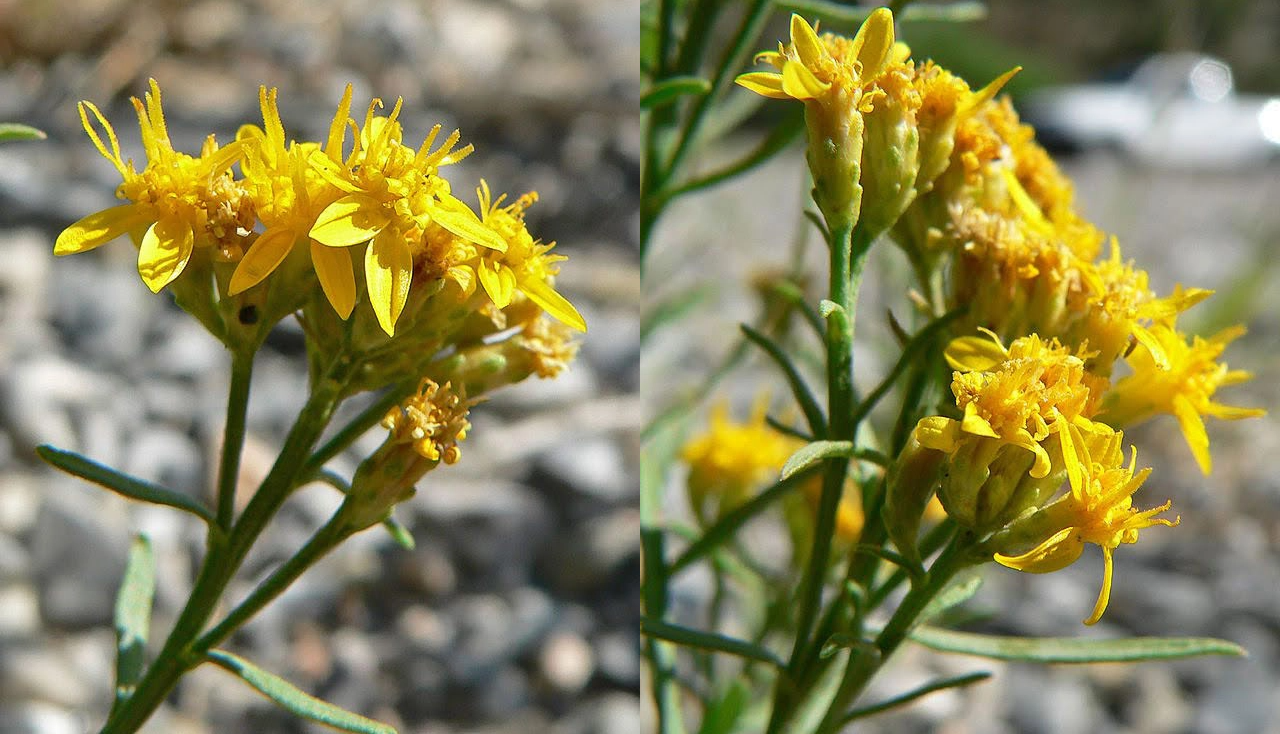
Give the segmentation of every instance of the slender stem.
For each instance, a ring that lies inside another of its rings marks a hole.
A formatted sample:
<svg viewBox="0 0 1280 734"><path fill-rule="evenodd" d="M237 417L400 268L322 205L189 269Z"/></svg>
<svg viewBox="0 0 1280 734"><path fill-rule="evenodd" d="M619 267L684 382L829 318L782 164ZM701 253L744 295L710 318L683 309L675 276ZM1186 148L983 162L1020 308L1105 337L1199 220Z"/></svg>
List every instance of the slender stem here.
<svg viewBox="0 0 1280 734"><path fill-rule="evenodd" d="M854 441L853 409L856 403L853 386L853 345L857 298L863 264L871 239L866 232L849 222L832 228L830 242L830 271L829 298L836 306L827 317L826 345L828 388L828 439ZM779 731L795 705L794 694L803 692L804 685L800 676L812 652L821 648L823 640L812 635L821 604L823 587L830 558L837 514L849 466L848 458L828 460L824 475L809 560L799 587L799 607L795 640L788 666L789 676L780 676L775 692L774 707L768 731ZM783 678L788 678L802 690L789 690Z"/></svg>
<svg viewBox="0 0 1280 734"><path fill-rule="evenodd" d="M110 717L102 730L102 734L131 734L139 729L172 691L181 675L201 661L191 656L191 646L216 608L224 590L243 562L251 546L289 494L313 445L328 423L352 371L350 363L337 361L328 375L318 381L286 438L279 457L228 536L210 531L209 551L202 565L189 598L160 652L139 683L132 697Z"/></svg>
<svg viewBox="0 0 1280 734"><path fill-rule="evenodd" d="M224 433L217 483L217 508L216 521L219 528L229 532L234 520L234 503L246 430L246 416L254 358L254 352L238 350L232 353L231 375Z"/></svg>
<svg viewBox="0 0 1280 734"><path fill-rule="evenodd" d="M876 672L906 638L920 614L931 600L949 583L956 573L970 564L968 535L957 537L942 553L927 573L924 581L910 590L876 639L875 647L879 654L868 663L866 659L874 656L858 655L850 657L842 681L816 734L834 734L843 726L847 711Z"/></svg>
<svg viewBox="0 0 1280 734"><path fill-rule="evenodd" d="M354 532L346 520L345 503L327 523L318 530L299 551L278 568L220 622L197 640L191 647L191 657L201 658L211 649L219 644L278 596L310 567Z"/></svg>
<svg viewBox="0 0 1280 734"><path fill-rule="evenodd" d="M391 387L384 394L353 418L309 457L299 475L308 476L316 473L328 462L381 420L391 408L401 402L413 389L415 382L405 382Z"/></svg>

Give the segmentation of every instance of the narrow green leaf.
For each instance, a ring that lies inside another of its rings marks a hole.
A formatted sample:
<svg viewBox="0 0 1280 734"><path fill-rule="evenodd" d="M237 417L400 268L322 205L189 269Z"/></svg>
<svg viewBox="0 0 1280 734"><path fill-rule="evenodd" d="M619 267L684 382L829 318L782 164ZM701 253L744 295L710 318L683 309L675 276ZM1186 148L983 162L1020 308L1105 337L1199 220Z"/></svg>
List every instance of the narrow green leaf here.
<svg viewBox="0 0 1280 734"><path fill-rule="evenodd" d="M116 598L114 614L114 623L117 640L116 679L116 701L121 704L132 695L145 669L145 649L149 633L149 625L155 588L155 561L148 538L140 533L132 543L122 583Z"/></svg>
<svg viewBox="0 0 1280 734"><path fill-rule="evenodd" d="M768 135L751 151L736 161L723 167L683 183L668 191L658 194L666 201L685 194L715 185L746 172L764 163L783 150L799 137L804 128L802 108L797 105L792 112L772 126Z"/></svg>
<svg viewBox="0 0 1280 734"><path fill-rule="evenodd" d="M981 587L983 583L983 577L977 570L962 574L956 578L925 606L920 615L919 619L926 622L936 617L944 612L961 604L973 597Z"/></svg>
<svg viewBox="0 0 1280 734"><path fill-rule="evenodd" d="M665 300L658 303L641 319L640 336L642 343L656 330L676 322L706 303L715 294L715 289L709 286L701 285L680 292Z"/></svg>
<svg viewBox="0 0 1280 734"><path fill-rule="evenodd" d="M708 80L694 76L678 76L665 79L655 84L641 96L641 109L651 109L673 101L680 96L693 95L699 96L704 95L711 90L711 84Z"/></svg>
<svg viewBox="0 0 1280 734"><path fill-rule="evenodd" d="M132 477L82 456L74 452L58 449L48 445L40 445L36 450L39 457L47 463L67 473L97 484L129 498L171 507L191 513L212 526L214 522L213 514L208 509L187 495Z"/></svg>
<svg viewBox="0 0 1280 734"><path fill-rule="evenodd" d="M857 544L856 553L866 553L893 564L906 571L915 581L924 578L925 570L922 565L907 558L885 547L868 544Z"/></svg>
<svg viewBox="0 0 1280 734"><path fill-rule="evenodd" d="M883 702L856 709L848 713L841 723L846 724L854 720L906 705L931 693L946 689L966 686L983 681L991 677L991 672L982 671L935 681L894 697Z"/></svg>
<svg viewBox="0 0 1280 734"><path fill-rule="evenodd" d="M747 522L789 492L814 471L815 467L800 471L776 483L741 505L726 513L704 533L702 537L693 543L674 561L668 566L668 574L674 575L718 546L726 541Z"/></svg>
<svg viewBox="0 0 1280 734"><path fill-rule="evenodd" d="M999 636L954 631L928 626L919 626L910 635L912 640L938 651L966 654L996 659L1049 663L1130 662L1173 659L1206 655L1244 656L1247 652L1234 642L1211 638L1179 638L1139 637L1115 639L1080 638L1034 638Z"/></svg>
<svg viewBox="0 0 1280 734"><path fill-rule="evenodd" d="M640 627L641 633L652 638L662 639L680 645L725 653L770 664L782 669L786 666L785 662L773 652L759 645L746 641L714 633L697 630L650 618L642 618Z"/></svg>
<svg viewBox="0 0 1280 734"><path fill-rule="evenodd" d="M822 440L812 442L800 448L788 458L781 470L780 475L782 479L787 479L799 471L813 467L826 459L851 457L855 451L851 441L838 441Z"/></svg>
<svg viewBox="0 0 1280 734"><path fill-rule="evenodd" d="M935 319L921 329L904 344L902 354L890 371L870 394L858 404L854 410L852 422L856 427L886 394L911 365L919 363L924 350L932 345L938 334L957 318L967 311L967 307L959 307Z"/></svg>
<svg viewBox="0 0 1280 734"><path fill-rule="evenodd" d="M766 335L747 324L743 323L740 328L748 339L766 352L783 372L795 398L805 416L811 432L814 436L825 436L827 431L826 419L813 393L791 359L779 345Z"/></svg>
<svg viewBox="0 0 1280 734"><path fill-rule="evenodd" d="M260 693L296 715L345 731L366 734L396 734L396 730L392 727L351 712L307 694L283 679L258 667L252 663L231 653L214 649L207 654L209 661L235 674Z"/></svg>
<svg viewBox="0 0 1280 734"><path fill-rule="evenodd" d="M47 135L41 130L25 125L17 123L0 123L0 142L20 140L35 140L47 138Z"/></svg>

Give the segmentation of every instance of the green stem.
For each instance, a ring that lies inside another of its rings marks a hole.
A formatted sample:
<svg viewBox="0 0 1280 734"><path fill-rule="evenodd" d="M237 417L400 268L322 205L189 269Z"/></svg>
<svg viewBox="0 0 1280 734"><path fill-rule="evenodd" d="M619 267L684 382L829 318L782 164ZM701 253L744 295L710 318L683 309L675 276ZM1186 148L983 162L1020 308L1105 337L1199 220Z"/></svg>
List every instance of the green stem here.
<svg viewBox="0 0 1280 734"><path fill-rule="evenodd" d="M238 350L232 353L231 375L224 433L217 483L217 508L216 520L218 527L225 531L229 531L234 521L234 503L246 430L246 416L254 358L254 352Z"/></svg>
<svg viewBox="0 0 1280 734"><path fill-rule="evenodd" d="M131 734L139 729L162 703L176 685L180 676L201 662L201 657L192 653L192 645L216 608L225 589L243 562L250 548L292 490L311 448L327 425L353 370L348 363L339 360L325 377L318 381L286 438L279 457L228 536L210 531L209 551L201 567L189 598L160 652L128 701L110 716L100 734Z"/></svg>
<svg viewBox="0 0 1280 734"><path fill-rule="evenodd" d="M877 671L906 638L921 613L935 596L944 589L957 572L971 564L969 536L963 535L957 537L942 553L929 570L923 582L910 590L875 640L876 656L851 654L842 681L822 722L816 734L833 734L842 728L848 710Z"/></svg>
<svg viewBox="0 0 1280 734"><path fill-rule="evenodd" d="M278 568L220 622L197 640L192 646L190 655L201 657L228 637L279 595L308 569L355 531L347 524L344 504L331 519L315 533L299 551Z"/></svg>
<svg viewBox="0 0 1280 734"><path fill-rule="evenodd" d="M824 439L854 441L853 409L856 403L853 386L853 346L857 299L863 264L872 239L866 232L849 222L832 228L830 242L830 269L829 300L836 304L827 317L826 345L828 388L828 432ZM812 651L819 650L823 641L811 635L819 610L835 529L836 517L848 470L849 459L842 458L828 461L816 518L811 552L799 589L800 598L795 640L788 666L788 676L780 676L775 692L774 705L769 732L779 731L795 706L795 695L804 691L788 689L788 685L796 681Z"/></svg>

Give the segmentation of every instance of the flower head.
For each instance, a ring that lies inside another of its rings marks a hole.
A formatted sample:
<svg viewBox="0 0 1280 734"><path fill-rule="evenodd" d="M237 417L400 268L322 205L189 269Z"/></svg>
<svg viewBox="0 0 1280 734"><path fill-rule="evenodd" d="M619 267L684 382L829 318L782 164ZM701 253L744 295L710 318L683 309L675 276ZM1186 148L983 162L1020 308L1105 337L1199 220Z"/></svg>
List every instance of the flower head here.
<svg viewBox="0 0 1280 734"><path fill-rule="evenodd" d="M1153 324L1147 331L1147 339L1141 341L1125 359L1134 372L1116 383L1104 398L1099 419L1118 427L1138 424L1158 414L1168 414L1176 417L1182 432L1202 472L1207 475L1212 468L1208 437L1202 416L1231 420L1262 416L1266 410L1225 405L1212 399L1219 388L1247 381L1253 376L1247 371L1230 369L1219 358L1227 346L1246 331L1240 326L1225 329L1206 339L1198 336L1190 338L1177 330L1173 318Z"/></svg>
<svg viewBox="0 0 1280 734"><path fill-rule="evenodd" d="M1017 555L994 554L998 563L1018 570L1035 573L1046 573L1062 569L1080 557L1085 543L1094 543L1102 548L1104 559L1103 583L1093 611L1083 623L1092 625L1099 620L1108 603L1113 579L1113 552L1119 545L1136 543L1140 530L1154 525L1177 526L1179 518L1171 520L1154 516L1170 508L1170 502L1148 510L1138 510L1132 506L1132 496L1150 474L1150 467L1136 472L1136 448L1132 453L1128 466L1123 463L1122 433L1108 430L1084 432L1073 426L1069 430L1075 433L1079 454L1067 458L1076 468L1070 472L1070 491L1029 519L1027 523L1052 528L1054 532L1030 550Z"/></svg>
<svg viewBox="0 0 1280 734"><path fill-rule="evenodd" d="M534 239L525 225L524 213L537 199L537 192L530 192L504 207L505 194L493 199L486 181L481 180L477 193L482 223L500 236L506 243L506 250L484 249L478 252L474 265L481 286L498 308L507 308L517 290L559 321L580 331L586 332L585 321L572 304L554 289L551 278L558 272L558 262L567 258L549 253L556 243L545 244Z"/></svg>
<svg viewBox="0 0 1280 734"><path fill-rule="evenodd" d="M78 105L81 123L99 152L117 169L123 180L116 195L130 203L85 216L62 232L55 243L55 256L89 251L125 233L142 233L138 239L138 270L147 287L156 293L181 275L196 249L211 250L215 259L234 260L241 256L243 243L255 223L252 202L228 171L243 153L239 141L220 148L212 136L207 138L197 158L174 150L168 136L158 84L151 78L144 101L133 98L148 164L139 172L132 159L124 160L114 129L95 105L86 101ZM90 113L106 133L109 146L102 139L90 119Z"/></svg>
<svg viewBox="0 0 1280 734"><path fill-rule="evenodd" d="M241 169L264 230L255 240L233 273L228 291L234 295L258 284L280 266L296 244L307 243L310 260L320 284L333 308L345 319L351 314L356 297L352 264L348 253L341 249L328 248L307 236L319 214L341 195L342 191L316 172L308 161L312 153L320 153L336 163L342 160L342 139L349 117L352 89L348 84L335 114L325 143L287 141L278 110L276 89L258 88L264 127L243 126L236 137L245 145Z"/></svg>
<svg viewBox="0 0 1280 734"><path fill-rule="evenodd" d="M479 220L475 213L451 194L448 181L439 176L439 168L461 160L473 150L470 145L454 150L460 138L456 130L437 149L431 150L441 126L435 126L417 151L403 145L399 114L403 101L398 99L388 117L374 114L382 102L376 98L369 106L349 156L340 163L322 151L311 152L309 162L321 176L345 194L321 210L308 235L326 247L343 248L366 244L364 266L370 302L383 329L391 336L407 300L417 260L428 254L427 233L435 227L471 243L501 251L507 248L506 242Z"/></svg>
<svg viewBox="0 0 1280 734"><path fill-rule="evenodd" d="M777 431L766 423L767 398L757 401L747 422L735 423L729 419L727 404L720 404L712 411L710 430L685 445L682 452L683 459L689 466L688 491L695 514L704 521L745 502L772 476L779 471L787 459L803 443Z"/></svg>

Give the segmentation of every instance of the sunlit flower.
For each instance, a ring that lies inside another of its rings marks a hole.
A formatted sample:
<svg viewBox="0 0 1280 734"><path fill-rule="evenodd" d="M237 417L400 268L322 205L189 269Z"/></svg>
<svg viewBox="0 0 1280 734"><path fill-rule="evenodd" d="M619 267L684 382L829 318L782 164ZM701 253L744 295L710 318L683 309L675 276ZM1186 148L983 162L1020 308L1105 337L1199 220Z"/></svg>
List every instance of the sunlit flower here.
<svg viewBox="0 0 1280 734"><path fill-rule="evenodd" d="M746 501L776 475L790 455L804 443L781 433L766 423L767 398L757 401L747 422L738 424L729 419L727 404L721 403L713 409L709 430L683 446L682 457L689 467L688 490L691 504L696 515L705 521Z"/></svg>
<svg viewBox="0 0 1280 734"><path fill-rule="evenodd" d="M1233 420L1262 416L1266 410L1230 406L1214 401L1213 397L1219 388L1247 381L1253 376L1247 371L1230 369L1218 360L1228 344L1246 332L1242 326L1225 329L1206 339L1196 336L1189 339L1177 329L1172 318L1155 324L1148 329L1148 339L1140 342L1125 359L1134 372L1117 382L1105 397L1099 419L1117 427L1126 427L1140 423L1158 414L1168 414L1176 417L1182 432L1202 472L1207 475L1212 467L1208 438L1203 419L1206 415L1221 419ZM1163 355L1163 360L1156 359L1157 354Z"/></svg>
<svg viewBox="0 0 1280 734"><path fill-rule="evenodd" d="M736 82L747 89L770 98L804 101L808 141L807 159L815 182L814 198L831 228L857 221L861 204L860 172L862 163L864 127L863 114L872 110L875 100L885 93L871 88L891 61L903 61L909 53L904 46L895 47L892 13L884 7L873 11L853 39L830 34L819 35L800 15L792 15L790 27L791 44L780 44L777 52L761 52L755 60L773 66L777 72L751 72L737 77Z"/></svg>
<svg viewBox="0 0 1280 734"><path fill-rule="evenodd" d="M182 273L196 248L213 248L214 256L228 261L240 258L243 242L255 223L251 200L228 171L241 155L242 147L238 141L222 147L209 135L198 158L173 150L163 115L159 85L152 78L144 101L133 99L148 163L140 173L132 160L123 159L114 129L94 104L84 101L78 107L82 124L98 151L117 169L123 179L116 196L132 202L89 215L62 231L55 244L55 256L89 251L125 233L142 233L138 241L138 271L149 289L157 293ZM90 113L107 134L108 148L88 117Z"/></svg>
<svg viewBox="0 0 1280 734"><path fill-rule="evenodd" d="M506 308L518 290L557 320L580 331L586 331L585 321L572 304L555 290L551 282L558 269L557 263L568 258L548 253L556 243L543 243L534 239L525 225L524 211L537 200L537 192L531 192L504 207L505 194L493 199L486 181L481 180L477 193L483 223L506 242L506 250L486 249L479 252L475 268L481 286L498 308Z"/></svg>
<svg viewBox="0 0 1280 734"><path fill-rule="evenodd" d="M390 335L407 300L416 258L427 248L423 233L433 224L469 242L500 251L506 250L506 242L481 222L474 212L451 194L448 182L437 174L440 167L459 161L473 150L470 145L454 150L460 137L456 130L435 150L430 150L441 127L436 125L416 152L402 144L401 127L397 119L403 102L399 98L388 117L374 115L382 101L375 99L369 106L350 155L341 164L320 150L310 154L309 161L316 171L345 194L321 211L308 235L324 246L341 248L367 244L364 266L370 302L383 329Z"/></svg>
<svg viewBox="0 0 1280 734"><path fill-rule="evenodd" d="M1028 521L1053 527L1056 531L1029 551L1016 555L994 554L995 561L1010 568L1033 573L1047 573L1065 568L1080 557L1085 542L1101 546L1104 558L1103 583L1093 611L1083 623L1092 625L1099 620L1109 601L1113 576L1113 552L1119 545L1136 543L1140 530L1155 525L1176 526L1180 520L1154 517L1170 508L1170 502L1148 510L1138 510L1132 506L1132 496L1150 474L1150 467L1136 472L1136 448L1132 452L1129 464L1125 466L1122 446L1123 433L1106 430L1085 432L1072 425L1068 430L1074 433L1078 454L1066 458L1076 467L1069 472L1071 490Z"/></svg>
<svg viewBox="0 0 1280 734"><path fill-rule="evenodd" d="M317 151L336 163L341 163L343 133L349 120L352 86L348 85L332 121L324 146L309 142L286 141L277 103L277 90L259 87L259 98L263 119L263 128L249 125L243 126L236 137L244 144L244 157L241 163L246 185L254 201L257 214L265 229L256 239L236 268L229 285L229 294L234 295L256 285L273 272L298 243L307 243L312 264L321 286L334 309L345 319L350 315L355 303L354 275L349 254L345 250L325 247L309 237L308 233L320 213L341 195L342 191L315 172L307 160Z"/></svg>

